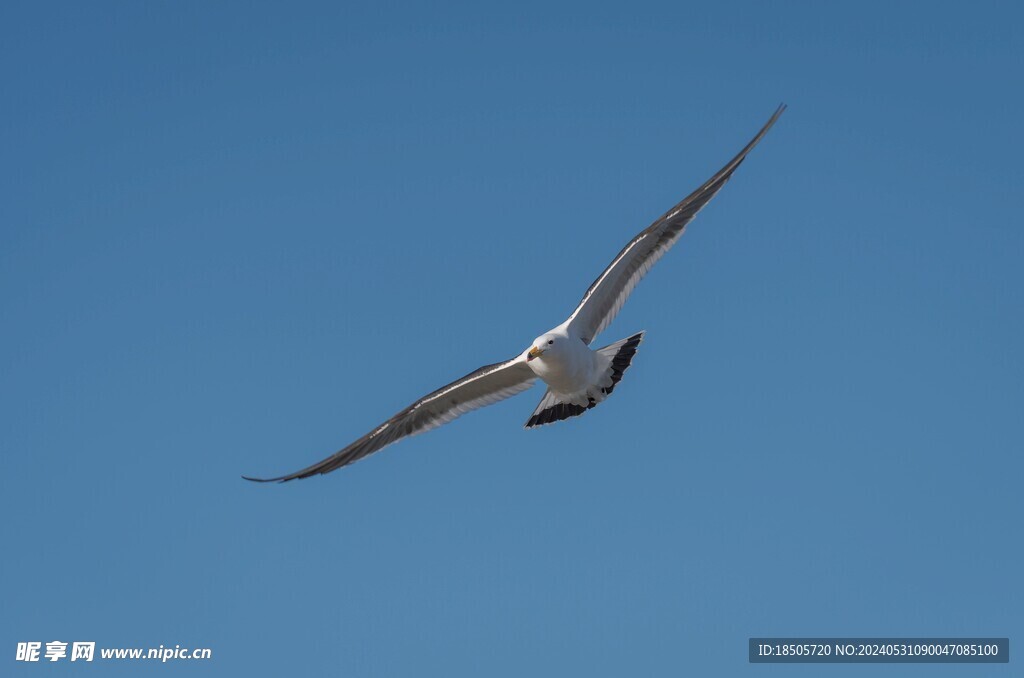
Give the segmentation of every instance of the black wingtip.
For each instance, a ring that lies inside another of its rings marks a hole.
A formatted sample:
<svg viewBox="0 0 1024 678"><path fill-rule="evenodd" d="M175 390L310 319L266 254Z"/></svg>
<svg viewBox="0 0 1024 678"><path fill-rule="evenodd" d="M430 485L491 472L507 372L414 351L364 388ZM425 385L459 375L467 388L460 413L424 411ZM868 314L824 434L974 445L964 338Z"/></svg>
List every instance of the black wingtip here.
<svg viewBox="0 0 1024 678"><path fill-rule="evenodd" d="M266 483L283 482L288 479L286 477L268 478L258 478L245 476L241 476L244 480L256 483Z"/></svg>
<svg viewBox="0 0 1024 678"><path fill-rule="evenodd" d="M752 149L775 123L787 108L787 104L782 101L769 119L764 125L757 135L747 147L741 155L741 156L745 156L746 152Z"/></svg>
<svg viewBox="0 0 1024 678"><path fill-rule="evenodd" d="M768 130L772 128L781 115L786 111L788 107L786 103L782 102L778 106L757 136L753 145L758 141L766 134Z"/></svg>

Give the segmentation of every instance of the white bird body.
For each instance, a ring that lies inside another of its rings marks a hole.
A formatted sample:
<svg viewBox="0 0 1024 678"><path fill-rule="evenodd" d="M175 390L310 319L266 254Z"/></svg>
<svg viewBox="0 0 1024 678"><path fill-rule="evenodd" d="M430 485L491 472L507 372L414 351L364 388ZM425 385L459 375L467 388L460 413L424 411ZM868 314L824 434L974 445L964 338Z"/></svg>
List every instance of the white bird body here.
<svg viewBox="0 0 1024 678"><path fill-rule="evenodd" d="M643 336L643 332L601 349L592 350L578 334L569 320L534 340L534 345L515 360L524 360L534 374L548 385L547 392L526 424L527 428L547 424L580 414L602 402L612 391L629 365Z"/></svg>
<svg viewBox="0 0 1024 678"><path fill-rule="evenodd" d="M610 395L630 365L644 334L640 332L597 350L590 348L591 341L608 327L640 279L678 240L694 217L719 192L748 154L780 116L785 107L781 106L759 132L733 159L701 186L632 239L587 290L577 307L565 322L537 338L531 347L513 359L483 367L420 399L362 437L336 453L302 470L269 480L284 481L327 473L357 461L397 441L442 425L468 412L525 391L539 378L549 387L525 427L530 428L577 416L594 407Z"/></svg>
<svg viewBox="0 0 1024 678"><path fill-rule="evenodd" d="M543 350L536 358L530 358L529 354L532 349L525 350L523 355L532 371L552 389L561 393L570 394L584 390L595 381L599 369L596 351L592 350L578 337L573 337L563 324L536 338L533 345Z"/></svg>

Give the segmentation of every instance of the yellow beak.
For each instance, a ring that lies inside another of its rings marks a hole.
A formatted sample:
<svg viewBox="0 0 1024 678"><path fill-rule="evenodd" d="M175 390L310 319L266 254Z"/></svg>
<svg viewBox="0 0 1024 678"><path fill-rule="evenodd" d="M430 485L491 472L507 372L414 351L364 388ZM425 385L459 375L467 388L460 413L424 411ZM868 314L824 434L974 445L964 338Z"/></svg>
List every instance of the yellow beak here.
<svg viewBox="0 0 1024 678"><path fill-rule="evenodd" d="M538 357L545 352L537 347L538 346L533 346L530 350L528 354L528 361Z"/></svg>

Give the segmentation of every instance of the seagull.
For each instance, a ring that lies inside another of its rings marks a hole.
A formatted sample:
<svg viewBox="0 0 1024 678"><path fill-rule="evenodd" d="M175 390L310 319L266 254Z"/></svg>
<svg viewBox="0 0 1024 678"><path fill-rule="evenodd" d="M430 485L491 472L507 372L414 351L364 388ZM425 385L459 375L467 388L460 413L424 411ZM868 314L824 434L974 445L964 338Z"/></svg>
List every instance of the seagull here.
<svg viewBox="0 0 1024 678"><path fill-rule="evenodd" d="M405 438L434 429L470 411L501 401L529 389L539 379L547 385L547 391L524 426L529 429L578 416L600 404L612 393L631 364L644 335L642 331L596 350L589 347L596 337L608 327L640 279L675 244L698 212L720 191L753 148L773 126L786 107L783 103L754 137L733 159L693 192L629 241L585 293L582 300L565 322L537 337L528 348L514 358L481 368L425 396L336 453L299 471L274 478L242 477L255 482L282 482L325 474L351 464Z"/></svg>

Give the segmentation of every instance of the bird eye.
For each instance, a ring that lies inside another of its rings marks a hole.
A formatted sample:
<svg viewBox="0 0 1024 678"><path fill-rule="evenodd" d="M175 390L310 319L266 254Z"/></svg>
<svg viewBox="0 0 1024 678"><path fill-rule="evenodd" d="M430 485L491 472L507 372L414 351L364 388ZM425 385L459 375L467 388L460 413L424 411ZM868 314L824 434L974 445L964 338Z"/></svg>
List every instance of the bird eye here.
<svg viewBox="0 0 1024 678"><path fill-rule="evenodd" d="M554 340L549 340L548 343L550 345L552 345L554 342Z"/></svg>

